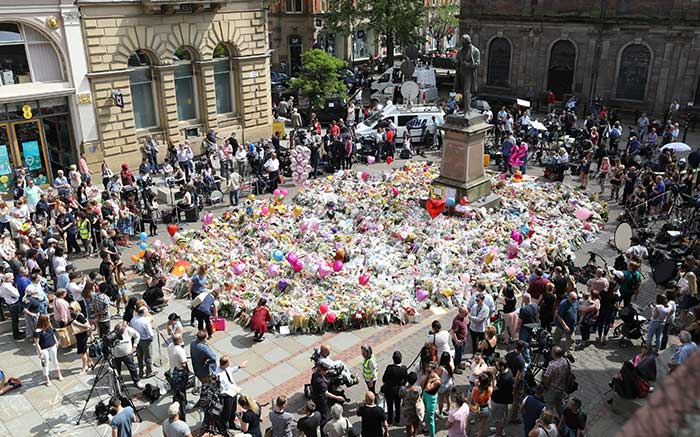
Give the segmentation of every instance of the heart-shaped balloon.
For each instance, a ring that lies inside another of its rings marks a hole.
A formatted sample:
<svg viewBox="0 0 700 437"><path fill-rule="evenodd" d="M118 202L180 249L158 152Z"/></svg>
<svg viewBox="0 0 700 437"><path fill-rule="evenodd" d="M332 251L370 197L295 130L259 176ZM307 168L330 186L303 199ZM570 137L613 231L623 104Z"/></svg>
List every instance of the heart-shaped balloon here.
<svg viewBox="0 0 700 437"><path fill-rule="evenodd" d="M324 278L330 274L332 270L329 266L324 263L322 263L318 265L318 274L320 278Z"/></svg>
<svg viewBox="0 0 700 437"><path fill-rule="evenodd" d="M233 270L236 275L240 275L245 271L245 267L246 267L244 263L238 263L233 265Z"/></svg>
<svg viewBox="0 0 700 437"><path fill-rule="evenodd" d="M444 199L429 198L426 202L426 208L429 214L433 219L443 212L446 207L446 203Z"/></svg>
<svg viewBox="0 0 700 437"><path fill-rule="evenodd" d="M360 276L358 280L360 284L364 286L368 283L370 278L369 275L365 274L364 274Z"/></svg>
<svg viewBox="0 0 700 437"><path fill-rule="evenodd" d="M178 228L179 229L177 224L172 223L167 226L167 231L171 237L175 235L174 234L178 232Z"/></svg>

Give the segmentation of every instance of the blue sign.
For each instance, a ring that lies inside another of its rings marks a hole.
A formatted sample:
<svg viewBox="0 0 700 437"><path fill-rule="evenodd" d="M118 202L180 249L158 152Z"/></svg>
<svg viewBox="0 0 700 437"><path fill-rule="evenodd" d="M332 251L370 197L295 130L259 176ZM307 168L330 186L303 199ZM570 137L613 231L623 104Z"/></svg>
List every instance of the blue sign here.
<svg viewBox="0 0 700 437"><path fill-rule="evenodd" d="M12 167L10 159L8 152L8 149L6 145L0 145L0 175L7 175L12 173Z"/></svg>
<svg viewBox="0 0 700 437"><path fill-rule="evenodd" d="M38 170L42 168L42 166L38 141L31 141L27 142L22 142L22 150L23 160L25 164L29 170Z"/></svg>

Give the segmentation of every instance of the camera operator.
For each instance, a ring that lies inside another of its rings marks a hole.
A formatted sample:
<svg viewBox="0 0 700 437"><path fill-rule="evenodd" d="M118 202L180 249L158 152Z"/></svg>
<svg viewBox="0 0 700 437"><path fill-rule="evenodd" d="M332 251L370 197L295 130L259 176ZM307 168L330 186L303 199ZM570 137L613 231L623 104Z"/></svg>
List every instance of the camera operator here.
<svg viewBox="0 0 700 437"><path fill-rule="evenodd" d="M312 399L316 407L316 409L321 415L321 428L330 420L329 413L329 400L332 400L341 404L346 401L343 397L333 394L329 390L327 375L329 369L328 368L325 362L319 362L313 372L310 383L311 387Z"/></svg>
<svg viewBox="0 0 700 437"><path fill-rule="evenodd" d="M216 359L217 361L216 355L208 344L207 344L208 332L200 329L197 334L197 338L190 346L190 353L193 366L193 370L195 375L202 384L210 384L212 381L212 376L215 372L217 367Z"/></svg>
<svg viewBox="0 0 700 437"><path fill-rule="evenodd" d="M552 358L542 378L542 384L545 388L544 399L549 410L556 411L559 416L562 412L562 403L564 398L567 381L571 372L570 364L564 356L564 350L559 346L553 346L551 353Z"/></svg>
<svg viewBox="0 0 700 437"><path fill-rule="evenodd" d="M125 364L133 382L138 389L143 390L144 386L139 377L133 359L133 354L136 352L137 346L140 341L140 335L136 330L127 325L126 321L120 321L112 332L116 334L116 339L112 347L112 353L113 357L112 366L120 375L122 367L122 363Z"/></svg>

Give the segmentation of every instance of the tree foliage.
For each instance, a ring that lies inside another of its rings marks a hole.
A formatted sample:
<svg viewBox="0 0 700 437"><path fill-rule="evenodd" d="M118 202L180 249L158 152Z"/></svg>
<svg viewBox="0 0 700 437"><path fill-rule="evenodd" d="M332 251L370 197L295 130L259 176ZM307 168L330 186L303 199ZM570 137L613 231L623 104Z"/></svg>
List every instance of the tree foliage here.
<svg viewBox="0 0 700 437"><path fill-rule="evenodd" d="M416 44L420 39L420 28L423 23L424 7L423 0L336 0L331 5L326 16L327 26L333 31L349 34L351 26L360 23L367 23L368 27L372 29L381 36L382 43L387 50L387 64L392 66L394 48L397 44L403 47L412 44Z"/></svg>
<svg viewBox="0 0 700 437"><path fill-rule="evenodd" d="M345 62L318 49L313 49L302 54L302 65L297 77L292 78L289 83L290 88L308 97L313 107L318 107L323 105L326 99L336 96L346 99L347 87L339 75L338 71L346 65Z"/></svg>
<svg viewBox="0 0 700 437"><path fill-rule="evenodd" d="M427 35L437 41L437 48L438 52L442 52L442 44L444 39L450 36L458 31L458 22L457 15L459 12L459 6L455 5L442 5L433 8L425 14L425 25Z"/></svg>

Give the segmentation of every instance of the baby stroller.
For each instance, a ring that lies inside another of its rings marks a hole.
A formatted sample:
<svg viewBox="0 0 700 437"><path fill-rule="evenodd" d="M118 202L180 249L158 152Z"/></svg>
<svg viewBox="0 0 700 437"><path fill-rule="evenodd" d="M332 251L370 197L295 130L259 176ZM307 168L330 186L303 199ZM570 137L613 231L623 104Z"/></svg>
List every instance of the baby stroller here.
<svg viewBox="0 0 700 437"><path fill-rule="evenodd" d="M618 314L623 323L615 327L613 334L614 337L619 337L619 344L621 348L625 348L631 345L631 340L636 340L643 337L643 327L648 324L648 320L640 314L640 308L632 303L630 306L624 307L620 310Z"/></svg>
<svg viewBox="0 0 700 437"><path fill-rule="evenodd" d="M263 176L254 177L254 179L252 183L251 188L252 193L256 195L260 195L270 191L270 186L269 182L267 178Z"/></svg>

